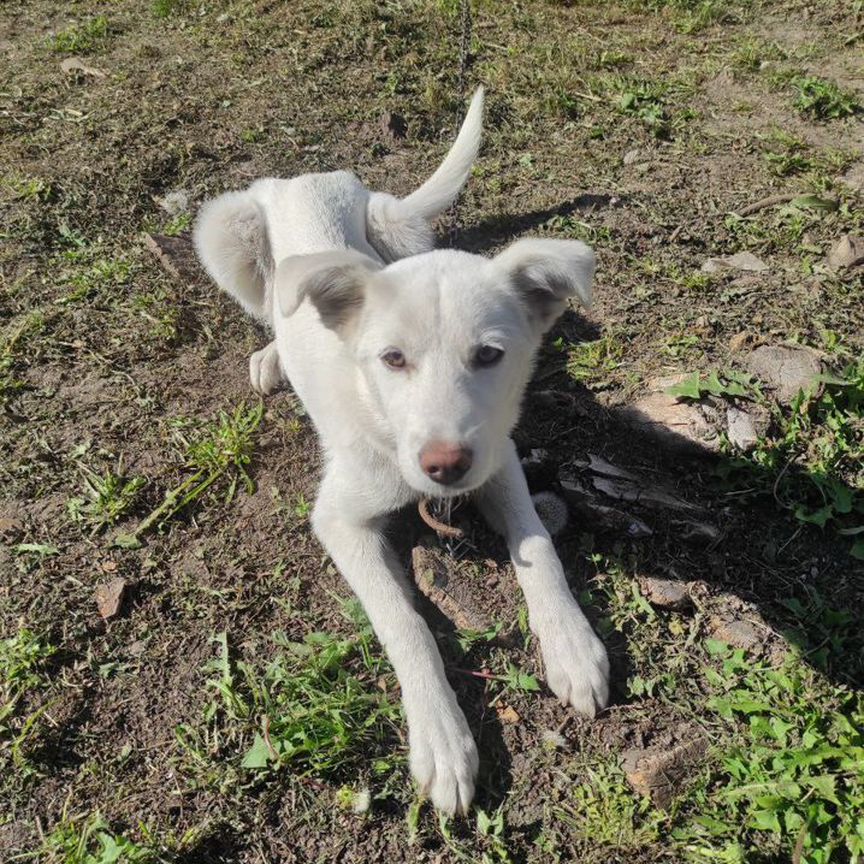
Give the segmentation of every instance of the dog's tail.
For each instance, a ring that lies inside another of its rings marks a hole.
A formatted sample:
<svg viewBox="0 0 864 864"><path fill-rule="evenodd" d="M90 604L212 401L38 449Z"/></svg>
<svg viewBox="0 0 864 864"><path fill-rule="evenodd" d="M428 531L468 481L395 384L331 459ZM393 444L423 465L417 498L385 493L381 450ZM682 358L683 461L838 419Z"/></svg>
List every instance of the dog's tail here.
<svg viewBox="0 0 864 864"><path fill-rule="evenodd" d="M401 200L384 193L372 193L367 208L367 234L370 244L388 261L431 250L433 236L428 222L443 212L455 201L469 177L473 164L477 157L481 141L484 99L484 90L482 86L476 90L456 139L444 160L431 177L416 190Z"/></svg>

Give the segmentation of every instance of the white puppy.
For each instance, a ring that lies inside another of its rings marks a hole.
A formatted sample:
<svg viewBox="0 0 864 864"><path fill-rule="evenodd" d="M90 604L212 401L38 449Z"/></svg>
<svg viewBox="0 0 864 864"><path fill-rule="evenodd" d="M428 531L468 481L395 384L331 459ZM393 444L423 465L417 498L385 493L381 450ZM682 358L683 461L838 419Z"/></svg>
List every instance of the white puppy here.
<svg viewBox="0 0 864 864"><path fill-rule="evenodd" d="M312 520L314 531L362 603L398 677L409 730L411 770L422 790L444 812L464 811L472 800L478 763L476 745L450 685L432 635L413 605L411 591L383 533L386 515L424 496L441 498L472 493L484 516L505 535L529 612L530 626L540 642L549 686L562 702L591 717L608 699L607 655L572 595L550 537L535 512L510 435L541 339L572 297L589 304L595 257L588 247L576 241L520 240L492 259L451 250L433 251L429 220L452 204L468 177L479 147L483 95L477 90L455 144L436 173L404 200L366 190L350 172L256 181L247 191L226 194L203 206L194 236L199 256L213 279L251 314L271 327L276 339L250 359L252 387L267 394L286 377L304 403L321 437L327 461Z"/></svg>

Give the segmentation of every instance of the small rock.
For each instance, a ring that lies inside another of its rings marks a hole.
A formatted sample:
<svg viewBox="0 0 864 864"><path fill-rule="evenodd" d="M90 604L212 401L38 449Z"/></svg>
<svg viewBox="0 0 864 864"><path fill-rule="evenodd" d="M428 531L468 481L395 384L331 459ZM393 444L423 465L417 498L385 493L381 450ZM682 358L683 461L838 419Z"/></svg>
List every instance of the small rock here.
<svg viewBox="0 0 864 864"><path fill-rule="evenodd" d="M756 627L750 622L740 619L733 619L717 616L713 616L709 622L709 629L713 637L734 647L752 650L762 643L763 639Z"/></svg>
<svg viewBox="0 0 864 864"><path fill-rule="evenodd" d="M662 748L634 749L626 751L622 754L622 766L628 781L637 793L644 796L650 796L655 806L662 809L667 808L678 790L683 784L692 768L700 761L707 751L708 743L706 738L697 732L691 739L671 748Z"/></svg>
<svg viewBox="0 0 864 864"><path fill-rule="evenodd" d="M130 644L128 650L129 654L134 657L139 657L145 653L147 646L147 640L143 639L139 639Z"/></svg>
<svg viewBox="0 0 864 864"><path fill-rule="evenodd" d="M770 416L765 408L754 404L747 406L746 410L735 406L729 406L726 413L727 425L727 435L730 441L735 447L744 452L750 452L767 431L770 424Z"/></svg>
<svg viewBox="0 0 864 864"><path fill-rule="evenodd" d="M124 578L117 578L102 584L95 589L94 596L100 616L106 620L116 617L119 613L126 590L127 584Z"/></svg>
<svg viewBox="0 0 864 864"><path fill-rule="evenodd" d="M407 133L407 124L405 120L401 115L389 112L385 112L379 118L379 128L384 135L392 140L400 140L405 138Z"/></svg>
<svg viewBox="0 0 864 864"><path fill-rule="evenodd" d="M794 399L800 390L815 391L818 386L818 377L822 374L823 366L821 357L815 350L800 346L765 346L757 347L746 360L747 370L775 390L778 400L785 403Z"/></svg>
<svg viewBox="0 0 864 864"><path fill-rule="evenodd" d="M746 331L741 331L741 332L734 334L729 340L728 346L731 353L737 353L741 351L751 343L753 339L752 334Z"/></svg>
<svg viewBox="0 0 864 864"><path fill-rule="evenodd" d="M628 166L638 161L641 155L640 151L637 147L626 152L623 157L623 165Z"/></svg>
<svg viewBox="0 0 864 864"><path fill-rule="evenodd" d="M828 256L827 262L833 269L851 268L864 263L864 237L844 235L832 248Z"/></svg>
<svg viewBox="0 0 864 864"><path fill-rule="evenodd" d="M692 603L686 583L666 579L649 577L640 577L639 582L640 590L647 600L653 605L660 608L676 610L687 608Z"/></svg>
<svg viewBox="0 0 864 864"><path fill-rule="evenodd" d="M711 273L720 272L728 270L741 270L751 272L764 272L768 270L768 265L750 252L745 251L729 256L708 258L701 267L702 272Z"/></svg>

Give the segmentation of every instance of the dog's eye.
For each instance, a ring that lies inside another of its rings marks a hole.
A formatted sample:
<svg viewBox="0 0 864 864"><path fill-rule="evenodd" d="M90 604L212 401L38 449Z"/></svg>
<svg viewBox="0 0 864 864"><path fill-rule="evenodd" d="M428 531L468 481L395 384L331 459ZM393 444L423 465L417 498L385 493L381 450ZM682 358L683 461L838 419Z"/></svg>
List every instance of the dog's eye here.
<svg viewBox="0 0 864 864"><path fill-rule="evenodd" d="M502 357L505 351L491 345L483 345L476 350L474 357L474 364L479 367L488 367L496 364Z"/></svg>
<svg viewBox="0 0 864 864"><path fill-rule="evenodd" d="M396 349L389 349L381 355L381 359L390 369L401 369L405 367L406 361L404 354L400 351Z"/></svg>

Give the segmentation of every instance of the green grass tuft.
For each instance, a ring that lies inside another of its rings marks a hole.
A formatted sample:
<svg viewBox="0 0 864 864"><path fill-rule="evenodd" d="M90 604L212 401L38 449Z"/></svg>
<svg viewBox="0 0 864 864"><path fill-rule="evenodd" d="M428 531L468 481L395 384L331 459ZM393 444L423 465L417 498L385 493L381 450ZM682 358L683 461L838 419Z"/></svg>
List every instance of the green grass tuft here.
<svg viewBox="0 0 864 864"><path fill-rule="evenodd" d="M78 25L74 25L56 34L51 43L53 50L59 53L78 54L88 54L93 52L105 42L109 34L109 23L105 16L100 15Z"/></svg>
<svg viewBox="0 0 864 864"><path fill-rule="evenodd" d="M862 111L862 105L853 94L843 90L834 83L814 76L799 76L792 79L791 84L798 93L793 105L802 113L819 120L830 120L851 116Z"/></svg>

